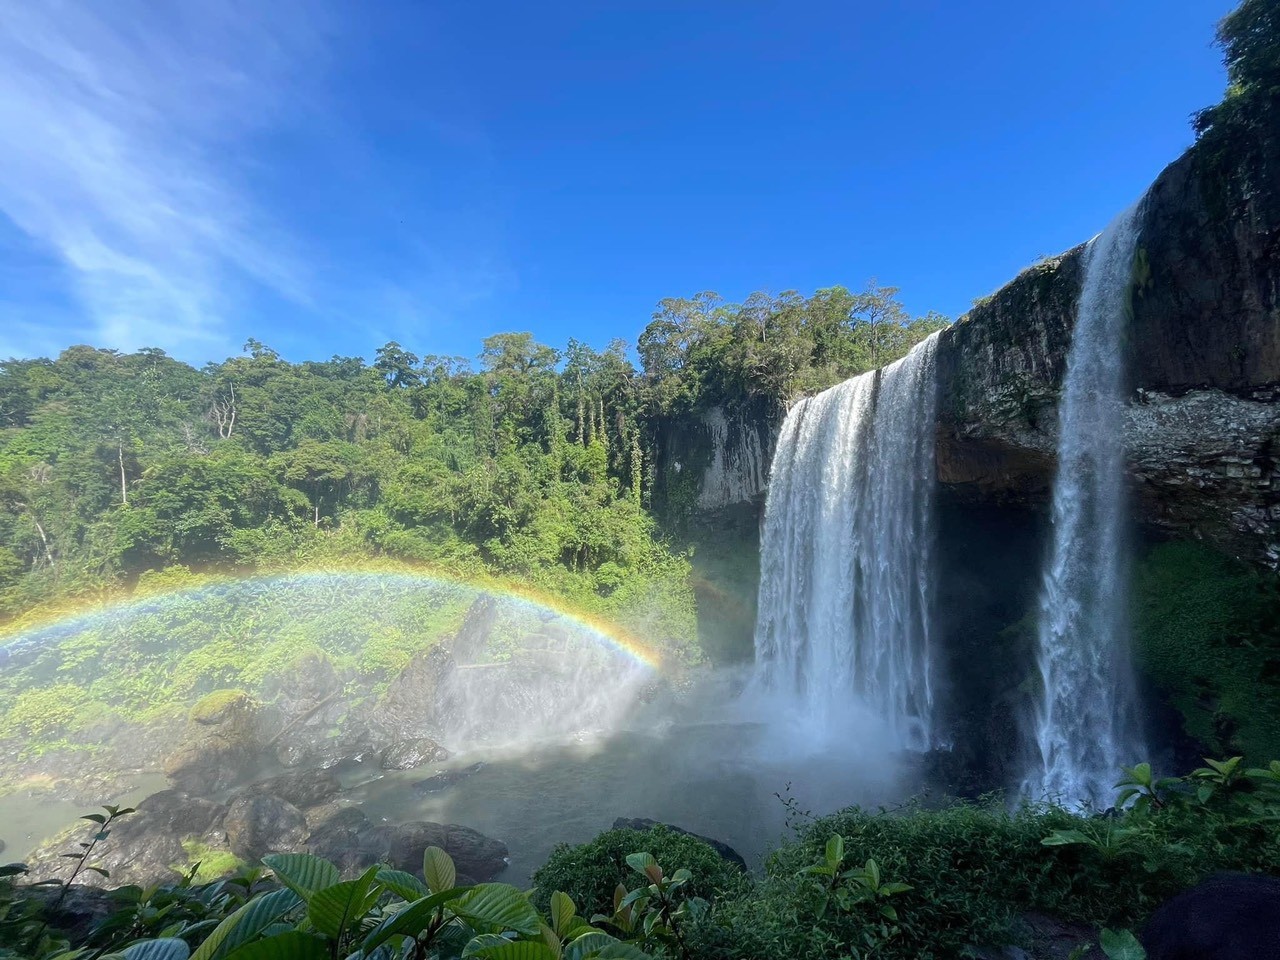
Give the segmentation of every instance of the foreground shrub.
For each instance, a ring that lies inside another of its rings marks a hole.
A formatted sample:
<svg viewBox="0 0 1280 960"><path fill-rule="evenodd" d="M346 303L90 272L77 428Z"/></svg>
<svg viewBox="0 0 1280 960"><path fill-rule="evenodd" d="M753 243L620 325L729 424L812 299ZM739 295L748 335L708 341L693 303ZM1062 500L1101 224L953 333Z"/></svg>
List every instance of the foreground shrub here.
<svg viewBox="0 0 1280 960"><path fill-rule="evenodd" d="M579 905L584 914L611 913L614 893L617 885L629 883L634 874L627 862L627 857L639 851L647 852L663 865L687 869L692 876L686 893L689 897L711 900L728 895L742 895L751 884L738 867L723 858L704 841L659 825L649 830L615 829L601 834L589 843L578 845L560 844L554 849L547 863L533 874L534 902L540 909L547 909L552 891L563 891Z"/></svg>
<svg viewBox="0 0 1280 960"><path fill-rule="evenodd" d="M454 862L443 850L431 846L424 852L422 878L377 864L353 879L342 881L337 865L309 854L274 854L262 859L272 877L257 868L215 884L192 886L189 878L176 886L149 888L125 887L113 893L114 909L84 933L65 936L50 924L71 885L63 884L52 905L0 878L0 958L87 960L108 955L133 960L437 960L471 957L493 960L652 960L642 946L681 942L676 920L685 907L673 894L684 880L680 874L668 882L655 865L639 863L636 869L652 881L625 898L628 922L618 938L590 924L562 892L552 895L549 917L541 917L522 891L502 882L458 886ZM104 840L117 810L96 816ZM86 865L98 838L75 857ZM0 871L2 879L22 869ZM632 915L641 921L633 930Z"/></svg>
<svg viewBox="0 0 1280 960"><path fill-rule="evenodd" d="M1011 810L996 800L931 809L913 805L894 811L871 812L853 808L816 820L772 856L763 879L743 896L723 900L690 934L696 954L711 958L787 957L808 960L870 956L919 960L960 956L973 947L1018 943L1025 937L1020 916L1032 910L1098 927L1135 927L1165 900L1219 871L1280 873L1280 764L1250 769L1237 758L1209 764L1184 777L1156 781L1145 763L1123 774L1131 810L1087 816L1046 805ZM835 876L852 892L841 897Z"/></svg>
<svg viewBox="0 0 1280 960"><path fill-rule="evenodd" d="M686 960L909 960L971 956L976 949L1020 942L1024 915L1032 911L1098 928L1107 957L1140 957L1132 930L1172 896L1221 871L1280 874L1280 761L1256 768L1235 757L1207 763L1184 777L1157 778L1147 763L1125 770L1117 786L1122 809L1089 816L1045 804L1012 810L994 800L930 809L917 805L875 813L853 808L812 821L771 857L759 882L754 882L701 840L666 828L609 831L586 845L558 847L537 875L532 897L502 883L457 887L453 861L435 847L424 854L422 878L376 865L356 879L342 881L334 864L306 854L270 855L263 864L214 884L196 885L194 869L179 885L112 890L113 910L85 934L58 928L70 881L44 894L4 879L25 872L21 865L0 869L0 957L89 960L123 952L125 960L415 960L481 957L497 960L639 960L658 956ZM91 861L122 809L89 816L95 832L71 856L81 870L103 871Z"/></svg>

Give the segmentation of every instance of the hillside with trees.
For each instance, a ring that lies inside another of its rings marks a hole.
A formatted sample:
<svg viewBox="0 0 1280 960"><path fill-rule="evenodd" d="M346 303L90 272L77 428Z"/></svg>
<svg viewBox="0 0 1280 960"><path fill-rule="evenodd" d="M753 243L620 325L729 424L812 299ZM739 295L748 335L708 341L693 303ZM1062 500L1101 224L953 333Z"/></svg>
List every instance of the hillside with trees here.
<svg viewBox="0 0 1280 960"><path fill-rule="evenodd" d="M947 321L935 315L910 319L892 289L872 285L859 294L837 286L808 296L754 294L739 306L709 294L663 301L638 341L638 368L626 343L616 340L601 351L573 339L561 350L537 343L529 333L503 333L484 339L477 361L417 352L394 342L378 348L372 364L357 356L292 362L253 339L241 355L197 369L150 348L131 354L76 345L53 359L13 359L0 364L0 617L13 618L51 599L129 586L144 572L179 565L197 570L276 568L384 555L465 576L483 572L513 579L595 611L612 612L643 602L687 608L692 604L684 547L650 510L657 425L707 406L763 399L779 405L892 359Z"/></svg>

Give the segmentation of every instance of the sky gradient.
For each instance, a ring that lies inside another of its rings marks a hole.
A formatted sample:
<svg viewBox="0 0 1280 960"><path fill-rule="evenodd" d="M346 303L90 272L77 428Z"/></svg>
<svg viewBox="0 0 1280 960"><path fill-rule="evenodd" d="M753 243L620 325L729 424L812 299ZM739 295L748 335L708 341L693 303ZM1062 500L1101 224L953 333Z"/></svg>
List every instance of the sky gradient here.
<svg viewBox="0 0 1280 960"><path fill-rule="evenodd" d="M295 360L364 355L393 338L416 352L476 356L482 336L522 329L557 347L572 336L601 347L615 336L634 341L660 298L713 290L734 301L751 293L878 281L899 286L909 311L958 314L1040 256L1061 251L1099 231L1193 141L1188 115L1220 98L1224 81L1212 26L1232 5L1222 0L1086 0L1068 5L1014 3L594 0L590 2L209 2L0 2L0 356L50 355L75 342L126 349L155 345L196 364L225 358L253 336Z"/></svg>

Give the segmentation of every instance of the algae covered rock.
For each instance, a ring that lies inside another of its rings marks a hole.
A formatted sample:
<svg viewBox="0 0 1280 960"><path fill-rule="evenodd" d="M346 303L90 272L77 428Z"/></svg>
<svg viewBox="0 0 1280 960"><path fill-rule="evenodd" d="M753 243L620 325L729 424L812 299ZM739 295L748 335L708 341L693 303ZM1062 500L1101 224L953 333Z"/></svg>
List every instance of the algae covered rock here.
<svg viewBox="0 0 1280 960"><path fill-rule="evenodd" d="M239 783L250 774L259 757L258 703L242 690L220 690L205 696L192 707L183 740L165 762L163 771L175 787L195 795L206 795Z"/></svg>
<svg viewBox="0 0 1280 960"><path fill-rule="evenodd" d="M164 790L143 800L134 812L123 816L111 825L108 837L96 846L91 863L109 874L109 879L93 871L82 871L77 878L77 884L115 887L126 884L148 885L174 881L190 860L186 845L194 840L207 849L221 849L225 806L173 790ZM80 822L41 845L30 857L32 880L65 879L75 864L62 855L90 837L97 825Z"/></svg>
<svg viewBox="0 0 1280 960"><path fill-rule="evenodd" d="M409 770L428 764L446 761L451 757L451 752L431 738L421 737L396 742L382 752L379 765L385 770Z"/></svg>

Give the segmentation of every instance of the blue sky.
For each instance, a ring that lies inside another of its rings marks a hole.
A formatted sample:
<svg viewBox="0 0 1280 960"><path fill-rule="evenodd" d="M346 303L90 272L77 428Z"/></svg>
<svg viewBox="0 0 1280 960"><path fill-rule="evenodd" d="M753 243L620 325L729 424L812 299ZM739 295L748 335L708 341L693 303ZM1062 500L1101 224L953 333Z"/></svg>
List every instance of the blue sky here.
<svg viewBox="0 0 1280 960"><path fill-rule="evenodd" d="M581 2L210 2L0 2L0 356L48 354L80 341L125 349L156 345L194 363L226 357L252 335L294 359L366 355L391 338L418 352L476 356L483 335L529 329L543 342L634 340L660 298L714 290L735 301L750 293L878 281L898 286L910 311L958 314L1039 256L1060 251L1097 232L1191 142L1188 114L1218 99L1224 82L1212 26L1232 5L1220 0L1083 0L1068 4L899 0L881 2L585 0Z"/></svg>

